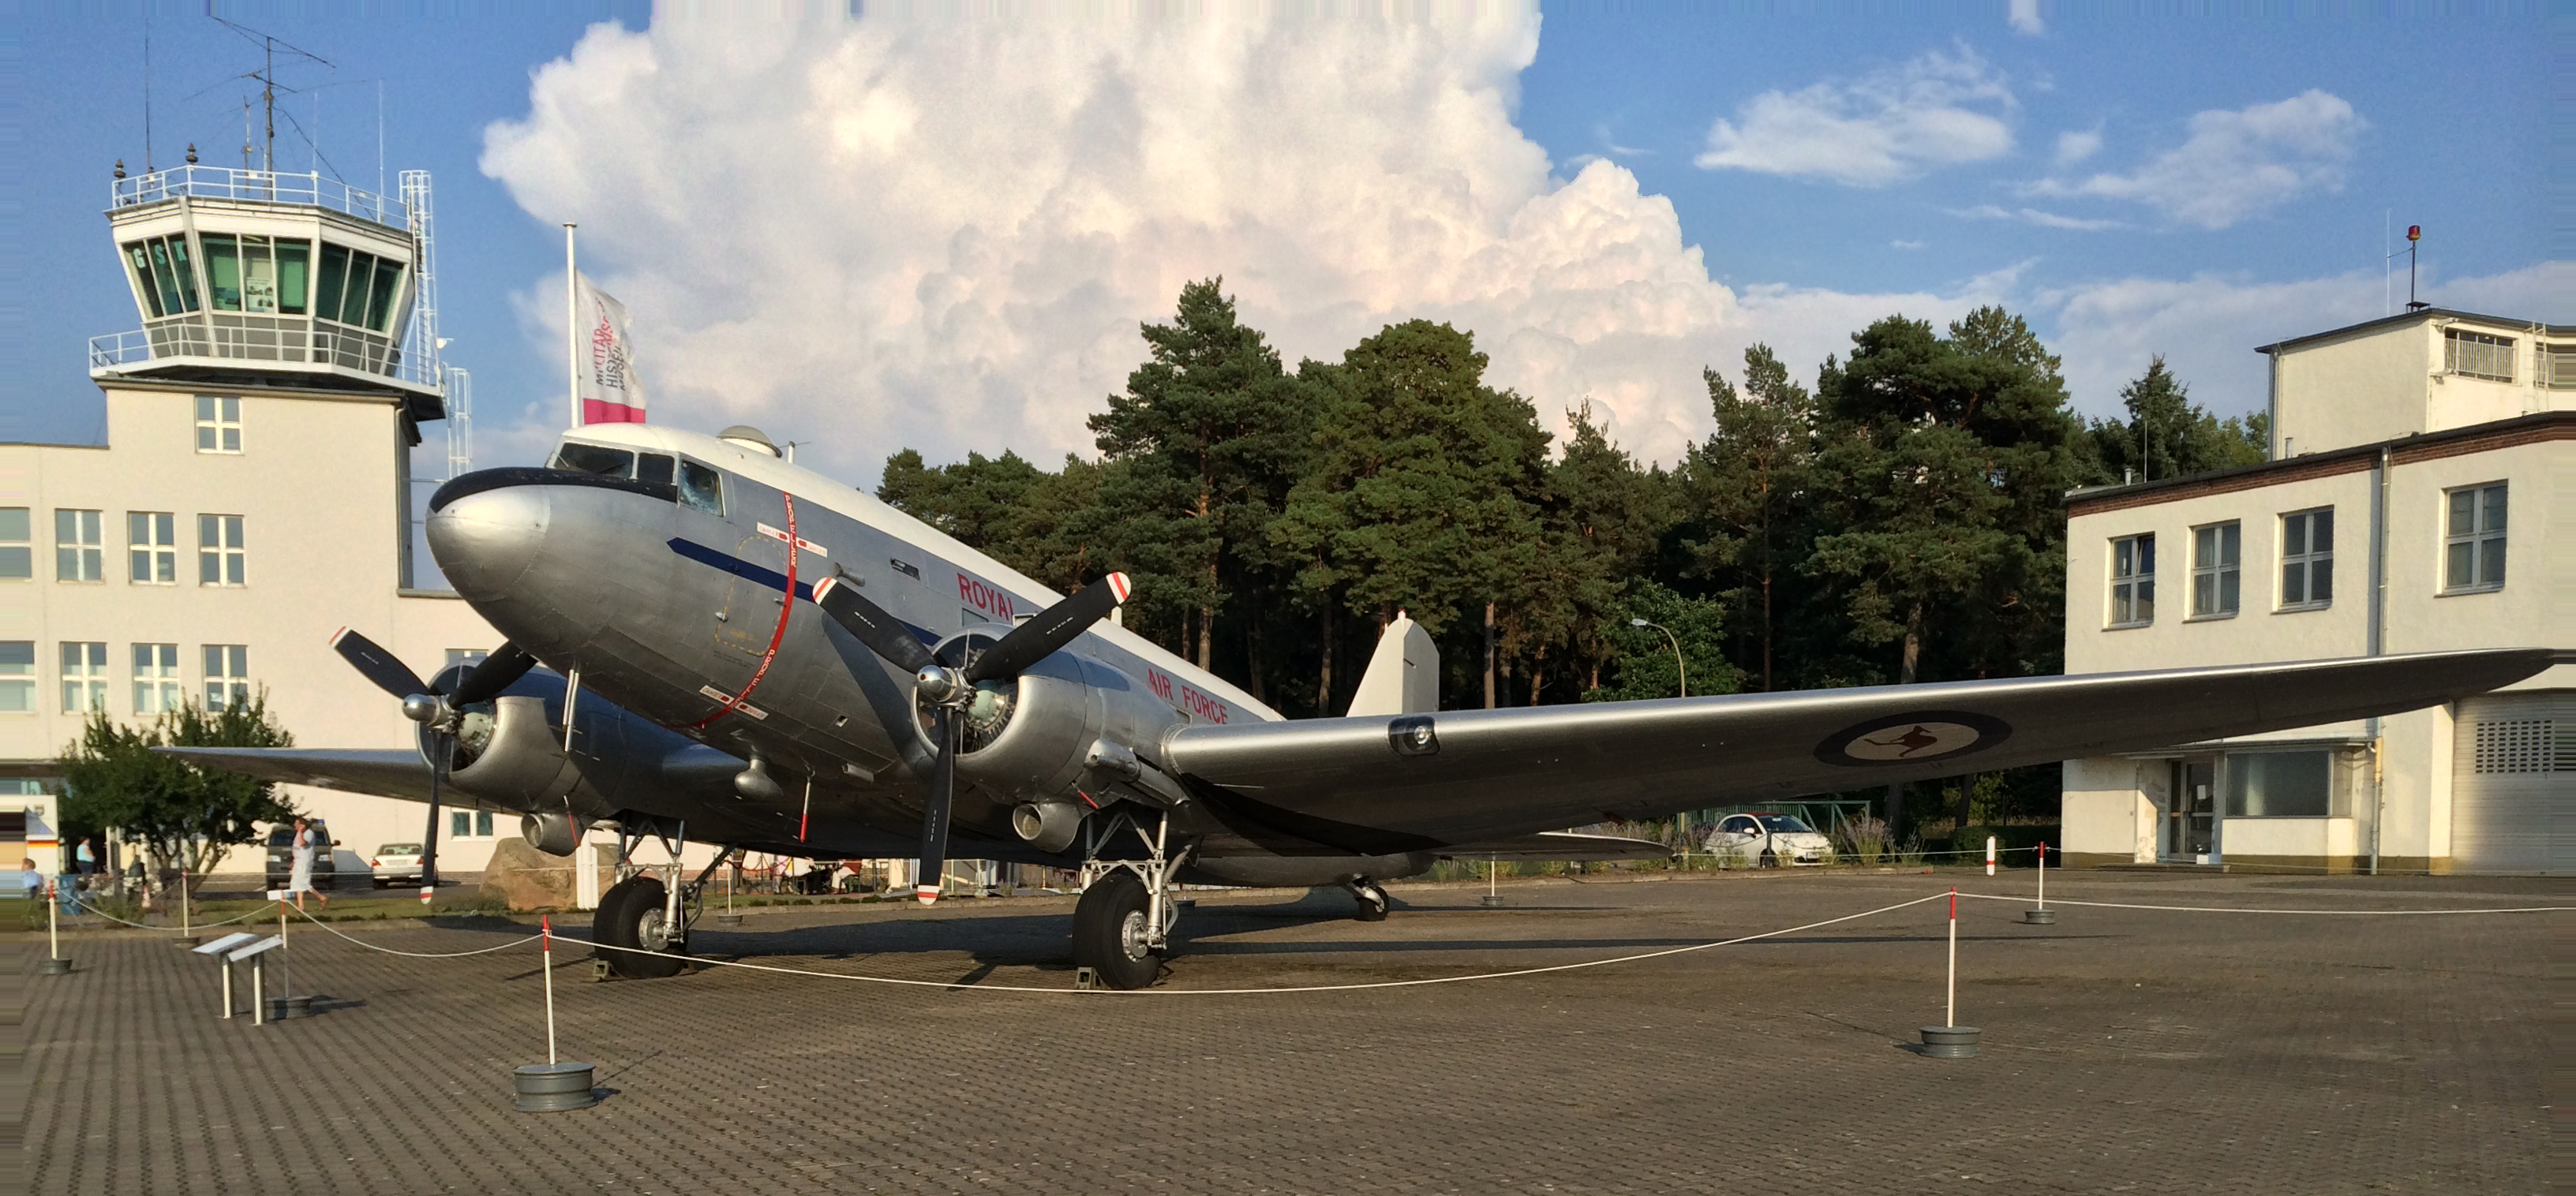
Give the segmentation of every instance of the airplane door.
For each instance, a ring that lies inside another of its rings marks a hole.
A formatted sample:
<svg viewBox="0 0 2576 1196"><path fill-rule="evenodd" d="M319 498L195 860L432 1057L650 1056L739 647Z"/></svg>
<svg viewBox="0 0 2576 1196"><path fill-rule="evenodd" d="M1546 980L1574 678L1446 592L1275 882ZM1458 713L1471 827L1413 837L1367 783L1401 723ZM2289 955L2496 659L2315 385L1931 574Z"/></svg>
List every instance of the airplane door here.
<svg viewBox="0 0 2576 1196"><path fill-rule="evenodd" d="M714 617L714 639L717 647L758 659L766 649L777 620L779 591L746 578L729 574L725 576L724 589ZM755 533L738 536L737 542L722 546L738 559L758 561L768 555L759 546L776 543Z"/></svg>

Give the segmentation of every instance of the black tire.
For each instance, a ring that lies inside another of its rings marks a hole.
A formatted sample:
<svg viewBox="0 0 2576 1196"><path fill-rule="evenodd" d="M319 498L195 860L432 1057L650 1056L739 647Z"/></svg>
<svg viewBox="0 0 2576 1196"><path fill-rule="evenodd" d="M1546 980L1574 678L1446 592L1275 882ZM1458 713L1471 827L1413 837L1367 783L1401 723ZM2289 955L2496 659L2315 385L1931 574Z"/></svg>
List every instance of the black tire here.
<svg viewBox="0 0 2576 1196"><path fill-rule="evenodd" d="M1759 866L1763 868L1776 868L1780 866L1778 858L1774 851L1766 846L1759 858Z"/></svg>
<svg viewBox="0 0 2576 1196"><path fill-rule="evenodd" d="M1162 958L1142 941L1148 898L1143 882L1128 870L1110 871L1085 890L1076 906L1073 939L1076 966L1093 968L1106 987L1122 990L1142 989L1159 976Z"/></svg>
<svg viewBox="0 0 2576 1196"><path fill-rule="evenodd" d="M656 953L643 953L644 923L647 917L660 918L666 902L666 890L660 879L641 873L615 885L603 896L593 919L594 942L624 950L601 951L618 977L630 979L668 978L687 966L684 954L666 949Z"/></svg>
<svg viewBox="0 0 2576 1196"><path fill-rule="evenodd" d="M1374 884L1364 884L1353 889L1358 908L1354 916L1356 921L1369 922L1379 922L1387 919L1391 906L1391 899L1382 887Z"/></svg>
<svg viewBox="0 0 2576 1196"><path fill-rule="evenodd" d="M374 888L381 890L389 888L393 882L389 879L383 878L375 878L372 883Z"/></svg>

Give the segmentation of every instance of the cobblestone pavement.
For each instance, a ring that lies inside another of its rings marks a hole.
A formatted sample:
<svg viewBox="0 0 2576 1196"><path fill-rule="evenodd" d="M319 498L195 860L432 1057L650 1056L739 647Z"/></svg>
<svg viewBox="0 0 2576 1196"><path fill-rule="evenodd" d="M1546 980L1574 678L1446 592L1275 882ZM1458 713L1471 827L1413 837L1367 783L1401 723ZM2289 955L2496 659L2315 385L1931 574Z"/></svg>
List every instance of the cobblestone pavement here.
<svg viewBox="0 0 2576 1196"><path fill-rule="evenodd" d="M2543 1192L2549 1180L2552 960L2568 914L2377 919L2064 908L2056 927L2019 925L2022 902L1961 902L1959 1020L1986 1029L1982 1059L1941 1061L1909 1051L1917 1027L1942 1020L1943 904L1781 938L1602 968L1481 982L1358 992L1182 997L1176 989L1369 982L1603 958L1787 927L1944 890L2024 893L2030 874L1725 875L1631 882L1507 884L1503 909L1479 909L1475 887L1403 887L1388 922L1348 921L1346 897L1208 897L1184 917L1185 951L1152 995L1026 995L851 983L711 967L663 981L590 983L585 950L558 951L555 995L564 1057L595 1062L606 1099L591 1110L533 1116L511 1111L510 1069L545 1059L539 969L533 946L451 961L386 956L300 924L292 935L293 981L323 1012L266 1028L215 1019L214 965L140 935L73 940L74 974L24 980L29 1191L55 1193L1413 1192ZM848 973L1070 988L1068 898L753 912L738 931L701 926L700 954ZM2324 909L2576 904L2566 881L2300 879L2081 873L2051 880L2052 898ZM525 932L497 922L352 931L364 943L417 951L464 950Z"/></svg>

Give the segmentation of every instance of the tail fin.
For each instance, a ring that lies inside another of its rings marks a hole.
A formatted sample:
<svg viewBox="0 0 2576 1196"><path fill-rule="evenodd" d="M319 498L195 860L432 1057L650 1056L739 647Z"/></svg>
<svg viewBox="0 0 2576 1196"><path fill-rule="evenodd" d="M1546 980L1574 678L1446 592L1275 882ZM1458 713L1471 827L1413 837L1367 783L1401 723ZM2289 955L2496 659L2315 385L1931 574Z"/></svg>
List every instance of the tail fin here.
<svg viewBox="0 0 2576 1196"><path fill-rule="evenodd" d="M1401 611L1386 629L1357 688L1347 714L1352 717L1433 712L1439 708L1439 657L1429 634Z"/></svg>

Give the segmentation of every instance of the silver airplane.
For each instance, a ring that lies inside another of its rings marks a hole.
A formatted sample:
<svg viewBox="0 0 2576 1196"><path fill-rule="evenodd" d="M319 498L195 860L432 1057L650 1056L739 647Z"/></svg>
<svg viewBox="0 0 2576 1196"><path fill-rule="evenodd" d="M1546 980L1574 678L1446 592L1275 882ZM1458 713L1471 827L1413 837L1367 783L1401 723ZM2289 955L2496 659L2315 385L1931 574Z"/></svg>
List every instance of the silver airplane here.
<svg viewBox="0 0 2576 1196"><path fill-rule="evenodd" d="M1174 885L1347 886L1367 921L1387 915L1384 880L1424 872L1439 858L1604 859L1663 854L1656 844L1552 829L2021 766L2400 712L2490 690L2539 673L2559 654L2528 649L1489 710L1439 711L1431 641L1406 618L1387 629L1346 717L1292 720L1117 624L1129 582L1115 573L1066 598L882 502L789 462L748 427L710 436L659 426L606 424L567 433L547 467L487 469L450 480L432 496L426 535L445 577L509 641L483 661L424 680L358 632L342 631L334 646L421 725L418 750L173 749L207 767L430 803L423 899L433 888L439 803L519 813L528 843L569 856L594 824L616 828L622 878L601 897L592 929L622 976L662 977L681 971L703 888L720 864L744 850L814 858L918 858L919 901L935 900L947 854L1084 870L1072 938L1074 961L1114 988L1151 984L1173 945ZM692 880L625 862L646 838L722 848Z"/></svg>

